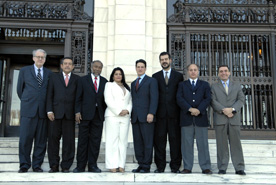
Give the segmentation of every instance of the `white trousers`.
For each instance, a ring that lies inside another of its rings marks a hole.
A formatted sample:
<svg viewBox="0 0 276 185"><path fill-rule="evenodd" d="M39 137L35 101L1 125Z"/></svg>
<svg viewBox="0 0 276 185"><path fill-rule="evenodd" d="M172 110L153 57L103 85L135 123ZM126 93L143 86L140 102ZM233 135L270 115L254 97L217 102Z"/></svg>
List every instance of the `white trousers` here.
<svg viewBox="0 0 276 185"><path fill-rule="evenodd" d="M120 168L124 168L126 159L126 155L128 140L128 133L129 129L130 119L129 117L105 117L105 136L106 140L105 155L105 164L107 169L112 169L122 167Z"/></svg>

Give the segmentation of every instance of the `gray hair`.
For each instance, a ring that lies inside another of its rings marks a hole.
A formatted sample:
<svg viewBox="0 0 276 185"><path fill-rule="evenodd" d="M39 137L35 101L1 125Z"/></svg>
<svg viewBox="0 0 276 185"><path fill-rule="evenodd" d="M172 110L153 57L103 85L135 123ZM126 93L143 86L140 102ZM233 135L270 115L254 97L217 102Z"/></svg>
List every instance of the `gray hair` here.
<svg viewBox="0 0 276 185"><path fill-rule="evenodd" d="M103 63L99 60L95 60L91 62L91 66L92 68L93 64L97 62L101 64L103 68Z"/></svg>
<svg viewBox="0 0 276 185"><path fill-rule="evenodd" d="M44 54L46 58L47 54L45 50L41 49L36 49L32 51L33 57L37 56L36 55L36 52L40 52L44 53Z"/></svg>

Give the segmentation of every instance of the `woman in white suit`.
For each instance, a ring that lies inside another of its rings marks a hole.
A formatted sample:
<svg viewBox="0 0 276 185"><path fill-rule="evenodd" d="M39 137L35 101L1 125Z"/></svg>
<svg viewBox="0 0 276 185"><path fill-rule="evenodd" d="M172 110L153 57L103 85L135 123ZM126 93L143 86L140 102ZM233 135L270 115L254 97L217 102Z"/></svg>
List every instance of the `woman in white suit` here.
<svg viewBox="0 0 276 185"><path fill-rule="evenodd" d="M110 76L110 81L106 83L104 94L106 105L107 103L107 108L105 112L105 121L106 143L106 148L105 152L106 160L105 159L106 168L113 172L125 172L124 168L126 159L126 154L128 137L128 133L130 121L130 116L132 108L132 103L130 90L129 86L125 83L125 76L123 70L120 67L114 68Z"/></svg>

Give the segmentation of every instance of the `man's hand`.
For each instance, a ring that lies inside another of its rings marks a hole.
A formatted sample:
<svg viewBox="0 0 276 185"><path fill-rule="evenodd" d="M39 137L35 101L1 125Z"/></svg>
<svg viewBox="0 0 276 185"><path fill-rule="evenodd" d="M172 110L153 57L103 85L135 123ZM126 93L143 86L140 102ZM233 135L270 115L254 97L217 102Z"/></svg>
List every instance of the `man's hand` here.
<svg viewBox="0 0 276 185"><path fill-rule="evenodd" d="M228 118L232 118L234 115L235 114L231 113L227 115Z"/></svg>
<svg viewBox="0 0 276 185"><path fill-rule="evenodd" d="M191 111L191 115L193 116L197 116L201 113L200 112L198 109L194 108L190 108L189 111L190 113Z"/></svg>
<svg viewBox="0 0 276 185"><path fill-rule="evenodd" d="M49 113L47 115L50 121L54 121L55 117L53 112Z"/></svg>
<svg viewBox="0 0 276 185"><path fill-rule="evenodd" d="M153 121L154 115L152 114L148 114L147 117L147 121L148 123L152 123Z"/></svg>
<svg viewBox="0 0 276 185"><path fill-rule="evenodd" d="M76 113L78 114L75 114L75 120L79 125L80 123L80 122L82 119L82 117L80 113Z"/></svg>
<svg viewBox="0 0 276 185"><path fill-rule="evenodd" d="M227 115L231 115L232 113L232 108L225 108L221 110L223 111L222 112L227 116L230 117ZM234 115L230 116L232 117Z"/></svg>
<svg viewBox="0 0 276 185"><path fill-rule="evenodd" d="M124 116L130 113L129 112L128 110L122 110L119 115L122 116Z"/></svg>

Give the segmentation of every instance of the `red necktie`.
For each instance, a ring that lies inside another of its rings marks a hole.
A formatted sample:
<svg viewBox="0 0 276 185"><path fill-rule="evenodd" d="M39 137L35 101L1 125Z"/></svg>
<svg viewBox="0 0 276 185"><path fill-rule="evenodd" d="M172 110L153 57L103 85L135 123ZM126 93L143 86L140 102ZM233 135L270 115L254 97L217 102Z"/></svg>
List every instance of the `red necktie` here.
<svg viewBox="0 0 276 185"><path fill-rule="evenodd" d="M97 91L97 77L95 76L94 86L96 93Z"/></svg>
<svg viewBox="0 0 276 185"><path fill-rule="evenodd" d="M65 81L65 85L68 86L69 79L68 75L69 76L68 74L64 75L66 76Z"/></svg>
<svg viewBox="0 0 276 185"><path fill-rule="evenodd" d="M136 82L136 92L138 90L140 77L139 77Z"/></svg>

